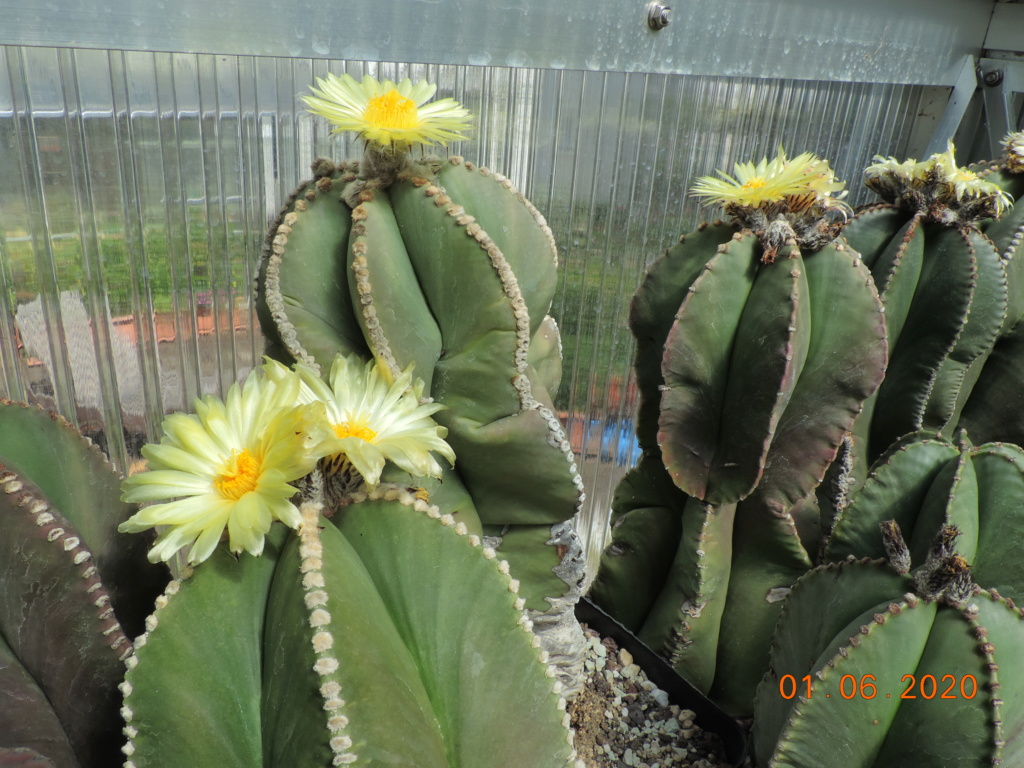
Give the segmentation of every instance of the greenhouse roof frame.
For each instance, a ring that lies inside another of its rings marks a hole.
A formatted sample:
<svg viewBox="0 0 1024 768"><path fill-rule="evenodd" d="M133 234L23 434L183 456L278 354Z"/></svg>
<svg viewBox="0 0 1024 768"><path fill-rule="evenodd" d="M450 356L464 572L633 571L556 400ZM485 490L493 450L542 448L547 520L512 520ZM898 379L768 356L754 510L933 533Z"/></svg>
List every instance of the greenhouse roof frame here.
<svg viewBox="0 0 1024 768"><path fill-rule="evenodd" d="M649 25L647 0L497 0L348 0L344 17L336 5L308 0L183 0L140 3L133 0L88 0L52 3L0 1L0 44L386 61L702 75L716 75L955 86L966 56L981 57L996 6L1009 5L988 0L862 0L856 4L841 0L662 0L671 10L671 23L657 31ZM1017 35L1000 22L999 39L1020 40L1020 13L1010 13Z"/></svg>

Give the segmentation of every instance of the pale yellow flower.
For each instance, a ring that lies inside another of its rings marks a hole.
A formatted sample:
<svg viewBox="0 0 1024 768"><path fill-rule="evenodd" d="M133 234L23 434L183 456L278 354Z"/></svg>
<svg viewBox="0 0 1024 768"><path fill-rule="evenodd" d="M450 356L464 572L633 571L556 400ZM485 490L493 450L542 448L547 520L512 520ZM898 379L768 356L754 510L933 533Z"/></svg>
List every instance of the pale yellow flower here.
<svg viewBox="0 0 1024 768"><path fill-rule="evenodd" d="M997 216L1013 204L1013 198L993 183L983 181L977 174L968 169L956 165L953 142L948 140L946 152L933 155L929 160L933 166L937 180L952 188L953 195L957 201L967 198L979 198L989 196L993 197L994 211Z"/></svg>
<svg viewBox="0 0 1024 768"><path fill-rule="evenodd" d="M771 160L764 158L756 165L751 162L735 163L733 176L717 171L722 178L704 177L697 180L690 193L694 196L706 198L708 202L732 206L759 208L785 201L794 201L800 209L816 202L823 202L829 199L831 193L841 191L845 185L837 181L827 162L810 153L803 153L789 160L781 148L779 154Z"/></svg>
<svg viewBox="0 0 1024 768"><path fill-rule="evenodd" d="M158 526L167 526L148 555L151 561L168 560L182 547L190 546L187 561L198 564L210 557L227 528L230 551L261 555L265 536L275 519L295 529L302 522L298 509L290 500L297 492L291 483L310 473L321 455L316 448L326 435L322 423L325 408L321 403L295 407L301 383L297 375L270 380L254 371L242 385L232 384L224 401L210 395L195 402L196 414L172 414L164 421L162 441L142 448L150 470L132 476L123 482L123 500L131 502L164 502L145 507L120 526L121 532L140 532Z"/></svg>
<svg viewBox="0 0 1024 768"><path fill-rule="evenodd" d="M886 178L901 181L910 186L920 186L926 182L926 174L931 168L931 164L927 162L919 162L914 159L909 159L902 162L891 156L887 158L877 155L873 159L873 163L866 168L864 173L867 179Z"/></svg>
<svg viewBox="0 0 1024 768"><path fill-rule="evenodd" d="M454 465L455 455L444 439L448 430L432 421L431 415L442 408L441 404L420 402L424 385L420 379L413 381L411 365L392 384L374 361L364 363L357 354L346 357L339 354L335 359L327 383L308 367L298 364L294 367L302 380L302 387L298 395L298 402L323 402L326 406L326 417L333 435L324 440L320 450L324 456L344 457L370 487L377 484L387 460L413 475L440 477L443 470L431 452L438 453ZM268 377L274 379L288 375L289 370L279 363L268 360L265 365Z"/></svg>
<svg viewBox="0 0 1024 768"><path fill-rule="evenodd" d="M408 78L397 83L387 80L380 82L367 74L360 83L346 73L340 76L330 74L317 80L318 87L311 89L313 95L303 95L302 99L311 111L326 118L335 125L334 133L352 131L368 142L379 147L403 151L416 144L444 144L465 139L464 131L470 126L470 112L450 98L428 103L436 91L436 86L425 81L414 83Z"/></svg>

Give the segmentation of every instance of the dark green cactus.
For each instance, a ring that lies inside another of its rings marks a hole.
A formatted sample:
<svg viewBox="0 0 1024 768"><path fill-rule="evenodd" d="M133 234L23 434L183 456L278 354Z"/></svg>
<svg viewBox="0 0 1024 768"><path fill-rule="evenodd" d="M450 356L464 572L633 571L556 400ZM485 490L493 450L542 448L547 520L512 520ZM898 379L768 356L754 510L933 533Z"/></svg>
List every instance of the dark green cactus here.
<svg viewBox="0 0 1024 768"><path fill-rule="evenodd" d="M843 209L833 198L815 196L812 188L789 194L788 202L755 208L726 204L737 223L702 225L653 265L631 304L630 324L637 341L636 372L641 401L636 430L645 455L621 485L613 503L612 541L592 590L594 598L670 659L679 671L734 714L749 714L754 688L764 672L769 641L783 595L817 556L821 527L813 495L863 404L880 382L887 357L882 308L869 273L856 254L835 238L842 226ZM821 177L822 162L804 155L797 168L808 165Z"/></svg>
<svg viewBox="0 0 1024 768"><path fill-rule="evenodd" d="M960 415L1007 318L1009 289L1006 266L992 241L978 229L983 222L1001 214L1009 201L1007 194L969 170L956 167L951 148L921 163L878 159L866 172L866 183L887 202L859 211L843 233L869 266L883 302L890 347L890 360L884 381L853 429L852 487L862 483L868 467L898 437L926 428L953 435Z"/></svg>
<svg viewBox="0 0 1024 768"><path fill-rule="evenodd" d="M913 567L920 566L926 560L932 541L942 526L955 525L960 532L958 552L970 562L974 578L1016 601L1024 602L1024 565L1019 555L1018 532L1024 524L1024 449L1010 444L990 443L975 447L962 438L957 444L933 434L911 434L896 443L875 463L866 482L840 514L825 550L826 560L838 561L850 556L874 558L886 555L878 530L879 524L892 518L906 534Z"/></svg>
<svg viewBox="0 0 1024 768"><path fill-rule="evenodd" d="M772 647L769 672L758 689L752 742L757 768L909 768L940 765L944 768L1021 764L1024 754L1024 697L1020 685L1022 657L1017 650L1024 641L1024 615L1009 599L974 584L966 560L954 551L955 528L945 530L922 565L908 573L909 553L894 523L884 529L892 566L881 560L851 560L820 566L797 582L784 606Z"/></svg>
<svg viewBox="0 0 1024 768"><path fill-rule="evenodd" d="M116 527L132 513L133 507L120 501L120 477L103 455L61 418L29 406L3 401L0 409L0 629L0 762L11 765L104 768L116 763L121 742L118 686L132 648L130 638L142 631L144 619L169 576L165 568L146 562L146 539L117 533Z"/></svg>
<svg viewBox="0 0 1024 768"><path fill-rule="evenodd" d="M1024 235L1024 160L1024 133L1015 133L1008 136L1004 142L1006 151L1000 160L978 171L983 179L996 185L1017 200L1001 219L981 223L983 230L996 247L1008 276L1007 316L992 350L963 409L959 426L978 442L1003 441L1024 444L1024 389L1019 385L1024 376L1024 261L1020 257L1020 245Z"/></svg>
<svg viewBox="0 0 1024 768"><path fill-rule="evenodd" d="M263 556L233 558L222 548L184 580L172 582L139 640L124 684L128 766L325 766L329 765L502 766L567 766L575 761L561 687L531 631L508 566L462 524L416 495L415 489L387 484L356 495L328 521L319 515L323 505L309 500L302 505L303 525L295 536L282 526L273 527Z"/></svg>

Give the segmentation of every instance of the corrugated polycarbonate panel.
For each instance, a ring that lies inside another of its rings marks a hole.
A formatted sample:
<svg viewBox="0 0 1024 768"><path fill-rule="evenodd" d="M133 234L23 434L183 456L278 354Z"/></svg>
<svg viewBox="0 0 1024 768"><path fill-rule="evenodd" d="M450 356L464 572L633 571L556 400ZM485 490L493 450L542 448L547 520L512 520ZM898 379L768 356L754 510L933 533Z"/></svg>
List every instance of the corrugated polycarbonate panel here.
<svg viewBox="0 0 1024 768"><path fill-rule="evenodd" d="M776 150L813 151L832 160L841 177L850 181L852 203L868 198L856 179L874 153L902 155L921 91L910 86L464 66L379 64L366 62L17 47L9 46L0 55L0 393L56 409L108 447L122 469L138 461L140 444L155 437L164 414L189 408L195 396L223 392L258 362L262 343L249 295L265 227L318 154L340 159L359 153L356 141L330 137L327 124L303 111L297 96L326 71L429 79L439 84L439 96L455 96L479 116L475 138L450 150L508 175L548 217L562 254L553 316L560 322L565 359L563 385L555 401L579 458L591 509L583 523L596 550L603 538L612 489L636 456L631 427L637 398L631 374L633 345L626 323L628 302L646 266L702 215L686 189L693 178Z"/></svg>

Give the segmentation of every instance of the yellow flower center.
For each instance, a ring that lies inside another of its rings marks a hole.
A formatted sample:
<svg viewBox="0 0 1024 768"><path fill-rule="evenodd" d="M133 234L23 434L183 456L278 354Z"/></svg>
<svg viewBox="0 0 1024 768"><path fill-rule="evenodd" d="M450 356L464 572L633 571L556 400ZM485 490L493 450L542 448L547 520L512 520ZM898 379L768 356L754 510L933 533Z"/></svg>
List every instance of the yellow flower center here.
<svg viewBox="0 0 1024 768"><path fill-rule="evenodd" d="M407 130L416 128L419 124L417 108L415 102L403 96L396 89L392 89L386 93L372 97L367 104L363 117L366 122L381 128Z"/></svg>
<svg viewBox="0 0 1024 768"><path fill-rule="evenodd" d="M353 424L349 422L342 422L337 424L332 425L335 433L338 438L356 437L371 443L378 433L368 427L357 423Z"/></svg>
<svg viewBox="0 0 1024 768"><path fill-rule="evenodd" d="M979 180L977 174L972 171L965 169L956 169L955 176L956 180L963 182L973 182Z"/></svg>
<svg viewBox="0 0 1024 768"><path fill-rule="evenodd" d="M237 500L247 493L255 490L260 472L259 462L246 450L233 452L231 457L226 464L223 471L215 478L214 483L218 491L226 498Z"/></svg>
<svg viewBox="0 0 1024 768"><path fill-rule="evenodd" d="M754 177L749 180L742 186L742 190L747 191L764 188L767 184L766 180L762 177L758 176L759 177Z"/></svg>

